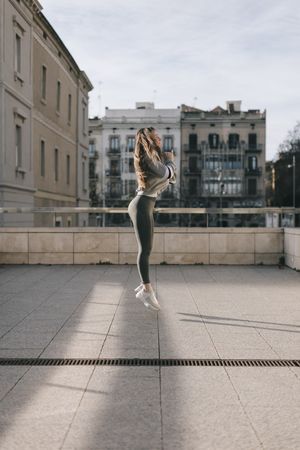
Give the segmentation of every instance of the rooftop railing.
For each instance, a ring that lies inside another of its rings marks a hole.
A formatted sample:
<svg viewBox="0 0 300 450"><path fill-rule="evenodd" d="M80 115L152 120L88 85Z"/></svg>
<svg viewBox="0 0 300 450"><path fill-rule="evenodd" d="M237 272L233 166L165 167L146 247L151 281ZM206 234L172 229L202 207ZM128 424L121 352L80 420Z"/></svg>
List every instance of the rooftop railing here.
<svg viewBox="0 0 300 450"><path fill-rule="evenodd" d="M216 226L225 227L265 227L300 227L300 208L286 207L239 207L223 208L217 207L213 208L197 207L156 207L154 210L157 225L172 226L189 226L212 227ZM27 226L55 226L128 226L130 223L127 207L121 207L115 206L113 207L0 207L0 226L4 227L25 226L25 222L29 222ZM77 219L84 217L84 224ZM27 216L26 221L22 219Z"/></svg>

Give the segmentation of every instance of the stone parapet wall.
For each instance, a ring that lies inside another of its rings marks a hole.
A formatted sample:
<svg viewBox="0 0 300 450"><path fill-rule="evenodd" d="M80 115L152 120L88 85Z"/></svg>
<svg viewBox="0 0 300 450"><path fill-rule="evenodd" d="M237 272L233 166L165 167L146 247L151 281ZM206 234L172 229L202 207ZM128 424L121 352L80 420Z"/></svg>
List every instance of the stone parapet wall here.
<svg viewBox="0 0 300 450"><path fill-rule="evenodd" d="M284 228L284 248L285 260L285 264L293 269L300 270L300 228Z"/></svg>
<svg viewBox="0 0 300 450"><path fill-rule="evenodd" d="M0 264L103 264L107 263L118 264L136 264L137 246L134 233L132 228L88 228L0 228ZM154 235L154 244L150 260L151 264L257 264L276 265L284 254L284 230L279 228L164 228L156 227ZM298 235L298 256L293 258L295 262L298 257L298 268L300 259L300 231ZM291 233L290 240L295 239Z"/></svg>

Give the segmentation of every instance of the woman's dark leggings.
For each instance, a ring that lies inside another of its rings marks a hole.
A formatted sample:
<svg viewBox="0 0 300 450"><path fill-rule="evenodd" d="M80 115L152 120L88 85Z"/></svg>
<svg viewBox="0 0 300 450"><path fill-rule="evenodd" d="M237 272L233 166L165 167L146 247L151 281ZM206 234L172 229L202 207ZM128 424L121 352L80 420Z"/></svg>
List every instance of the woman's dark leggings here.
<svg viewBox="0 0 300 450"><path fill-rule="evenodd" d="M138 245L137 265L140 277L144 284L150 283L149 272L149 259L153 243L154 221L153 214L156 198L143 195L137 195L130 203L128 207L128 212L133 224Z"/></svg>

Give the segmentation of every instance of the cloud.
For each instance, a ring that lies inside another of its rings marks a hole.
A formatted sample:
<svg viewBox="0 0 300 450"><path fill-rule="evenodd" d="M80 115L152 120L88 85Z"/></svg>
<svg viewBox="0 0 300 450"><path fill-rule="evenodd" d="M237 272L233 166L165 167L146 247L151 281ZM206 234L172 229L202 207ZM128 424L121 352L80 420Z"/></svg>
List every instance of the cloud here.
<svg viewBox="0 0 300 450"><path fill-rule="evenodd" d="M244 109L253 108L268 109L267 154L269 158L274 155L281 140L300 117L300 92L299 88L300 64L298 53L300 41L300 10L298 0L266 0L262 2L258 0L213 0L172 0L105 0L98 2L91 0L42 0L45 15L56 30L82 69L86 71L96 88L91 94L90 115L99 114L99 81L101 81L102 114L105 104L112 108L133 107L136 100L153 100L156 89L156 107L176 107L181 103L193 103L196 96L198 107L209 109L218 104L224 105L226 99L242 99Z"/></svg>

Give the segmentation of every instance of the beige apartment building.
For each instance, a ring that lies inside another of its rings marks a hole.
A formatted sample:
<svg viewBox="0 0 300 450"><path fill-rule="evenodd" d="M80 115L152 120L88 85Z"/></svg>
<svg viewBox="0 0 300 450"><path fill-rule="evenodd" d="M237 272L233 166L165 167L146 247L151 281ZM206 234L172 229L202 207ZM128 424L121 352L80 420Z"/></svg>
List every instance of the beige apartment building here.
<svg viewBox="0 0 300 450"><path fill-rule="evenodd" d="M241 101L228 101L225 109L219 106L209 111L205 111L195 108L182 105L181 112L181 205L188 207L256 207L265 206L265 188L264 184L266 127L266 112L255 110L241 111ZM230 220L222 225L231 225Z"/></svg>
<svg viewBox="0 0 300 450"><path fill-rule="evenodd" d="M32 51L33 17L40 12L41 6L37 1L28 2L22 1L0 0L0 206L13 207L32 207L34 203L34 196L35 190L34 173L32 121L33 107L33 83L32 74L33 58ZM0 225L32 225L33 218L31 214L15 215L6 215L0 214Z"/></svg>
<svg viewBox="0 0 300 450"><path fill-rule="evenodd" d="M16 0L0 0L1 21L6 26L1 28L3 44L0 51L1 64L0 83L1 116L0 179L0 204L6 206L34 206L38 207L75 206L89 206L88 171L88 93L92 89L92 85L85 73L81 70L53 28L42 13L42 6L38 1ZM22 224L42 226L56 226L87 225L87 215L72 216L71 214L35 214L34 218L30 216L23 216ZM18 224L18 217L3 216L13 224Z"/></svg>
<svg viewBox="0 0 300 450"><path fill-rule="evenodd" d="M93 87L84 72L80 70L71 55L45 17L40 14L35 17L34 24L33 47L33 93L34 105L33 124L34 146L34 175L36 190L34 197L34 205L40 207L71 206L89 206L88 173L88 93ZM68 215L58 215L54 218L56 226L69 226L77 224L83 226L88 224L87 215L74 216ZM44 225L49 224L49 216L39 216L37 225Z"/></svg>

